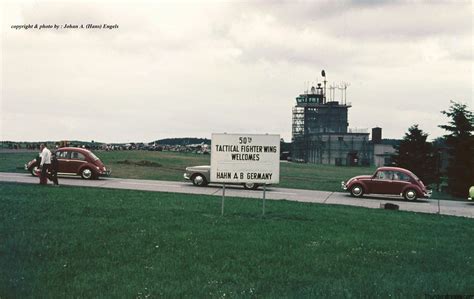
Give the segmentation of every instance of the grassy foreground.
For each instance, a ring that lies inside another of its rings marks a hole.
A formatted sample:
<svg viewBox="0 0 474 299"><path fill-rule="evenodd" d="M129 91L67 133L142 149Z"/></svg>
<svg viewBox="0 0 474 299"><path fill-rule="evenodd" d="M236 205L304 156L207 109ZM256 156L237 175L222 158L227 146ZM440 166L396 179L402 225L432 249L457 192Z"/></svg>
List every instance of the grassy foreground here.
<svg viewBox="0 0 474 299"><path fill-rule="evenodd" d="M38 297L42 298L73 297L278 297L421 297L425 294L474 294L474 224L472 220L463 218L338 206L331 206L270 200L266 205L267 217L261 218L261 202L249 199L226 198L226 216L220 217L220 197L71 187L63 186L59 188L17 184L0 183L0 240L0 298Z"/></svg>

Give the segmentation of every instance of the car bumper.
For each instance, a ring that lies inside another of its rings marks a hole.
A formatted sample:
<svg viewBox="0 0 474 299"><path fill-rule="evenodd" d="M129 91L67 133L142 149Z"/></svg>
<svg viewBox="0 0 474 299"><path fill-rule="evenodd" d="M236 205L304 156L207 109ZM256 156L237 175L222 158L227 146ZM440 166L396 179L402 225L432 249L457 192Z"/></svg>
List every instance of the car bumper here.
<svg viewBox="0 0 474 299"><path fill-rule="evenodd" d="M99 172L99 176L102 177L108 177L110 176L112 171L110 170L105 171Z"/></svg>
<svg viewBox="0 0 474 299"><path fill-rule="evenodd" d="M27 171L30 171L33 167L33 163L27 163L24 165L24 169Z"/></svg>
<svg viewBox="0 0 474 299"><path fill-rule="evenodd" d="M423 193L423 197L426 198L431 198L432 194L432 190L427 190L427 191Z"/></svg>
<svg viewBox="0 0 474 299"><path fill-rule="evenodd" d="M343 182L342 180L341 185L342 190L347 191L348 189L344 181Z"/></svg>
<svg viewBox="0 0 474 299"><path fill-rule="evenodd" d="M473 200L473 198L472 197L468 197L468 200Z"/></svg>
<svg viewBox="0 0 474 299"><path fill-rule="evenodd" d="M184 179L186 180L190 180L190 175L188 173L184 173L183 176Z"/></svg>

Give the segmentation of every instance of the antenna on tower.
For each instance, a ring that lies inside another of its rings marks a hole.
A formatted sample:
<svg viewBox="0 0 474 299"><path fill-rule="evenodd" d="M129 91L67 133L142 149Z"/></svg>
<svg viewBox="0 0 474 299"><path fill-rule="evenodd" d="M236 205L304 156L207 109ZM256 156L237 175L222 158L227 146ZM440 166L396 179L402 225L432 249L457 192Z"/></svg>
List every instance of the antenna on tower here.
<svg viewBox="0 0 474 299"><path fill-rule="evenodd" d="M335 97L335 92L336 86L332 84L329 87L329 99L330 101L334 101Z"/></svg>
<svg viewBox="0 0 474 299"><path fill-rule="evenodd" d="M339 83L337 86L336 84L336 88L339 92L340 90L341 100L340 100L342 104L343 102L343 89L341 85Z"/></svg>
<svg viewBox="0 0 474 299"><path fill-rule="evenodd" d="M322 69L321 74L324 79L323 84L324 82L324 90L323 101L325 105L326 102L326 85L327 81L326 78L326 74L324 70L323 71Z"/></svg>
<svg viewBox="0 0 474 299"><path fill-rule="evenodd" d="M343 93L343 100L345 106L347 103L347 89L350 85L350 83L346 82L342 82L341 85Z"/></svg>

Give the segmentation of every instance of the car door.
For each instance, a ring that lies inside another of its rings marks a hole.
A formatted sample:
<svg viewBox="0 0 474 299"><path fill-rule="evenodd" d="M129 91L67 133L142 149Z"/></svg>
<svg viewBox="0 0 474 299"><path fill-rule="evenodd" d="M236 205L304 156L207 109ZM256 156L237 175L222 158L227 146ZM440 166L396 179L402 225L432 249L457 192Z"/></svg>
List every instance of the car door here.
<svg viewBox="0 0 474 299"><path fill-rule="evenodd" d="M391 190L392 176L392 171L383 170L379 170L371 180L370 193L383 194L390 194Z"/></svg>
<svg viewBox="0 0 474 299"><path fill-rule="evenodd" d="M69 160L70 152L68 151L58 151L56 155L57 155L58 163L58 173L70 173L69 168Z"/></svg>
<svg viewBox="0 0 474 299"><path fill-rule="evenodd" d="M70 157L69 163L69 167L70 173L72 173L77 174L82 167L83 166L87 163L85 155L79 152L76 152L72 151Z"/></svg>

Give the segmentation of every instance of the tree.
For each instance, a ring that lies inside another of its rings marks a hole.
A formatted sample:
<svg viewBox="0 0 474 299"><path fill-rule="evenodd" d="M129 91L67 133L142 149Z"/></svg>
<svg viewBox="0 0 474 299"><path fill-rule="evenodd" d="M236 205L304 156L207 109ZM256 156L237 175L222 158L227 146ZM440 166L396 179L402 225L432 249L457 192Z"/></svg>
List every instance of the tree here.
<svg viewBox="0 0 474 299"><path fill-rule="evenodd" d="M449 148L448 152L450 157L447 170L448 186L448 192L453 195L463 197L467 197L469 186L474 185L474 138L472 134L474 130L474 114L470 111L466 105L452 101L448 111L442 111L440 112L450 118L449 124L438 126L451 133L445 136L447 144Z"/></svg>
<svg viewBox="0 0 474 299"><path fill-rule="evenodd" d="M415 174L426 184L434 183L438 181L437 172L436 156L433 150L432 144L426 141L428 134L419 129L417 123L409 128L403 139L398 146L395 146L396 152L393 158L394 164L399 167L405 168L411 171Z"/></svg>

